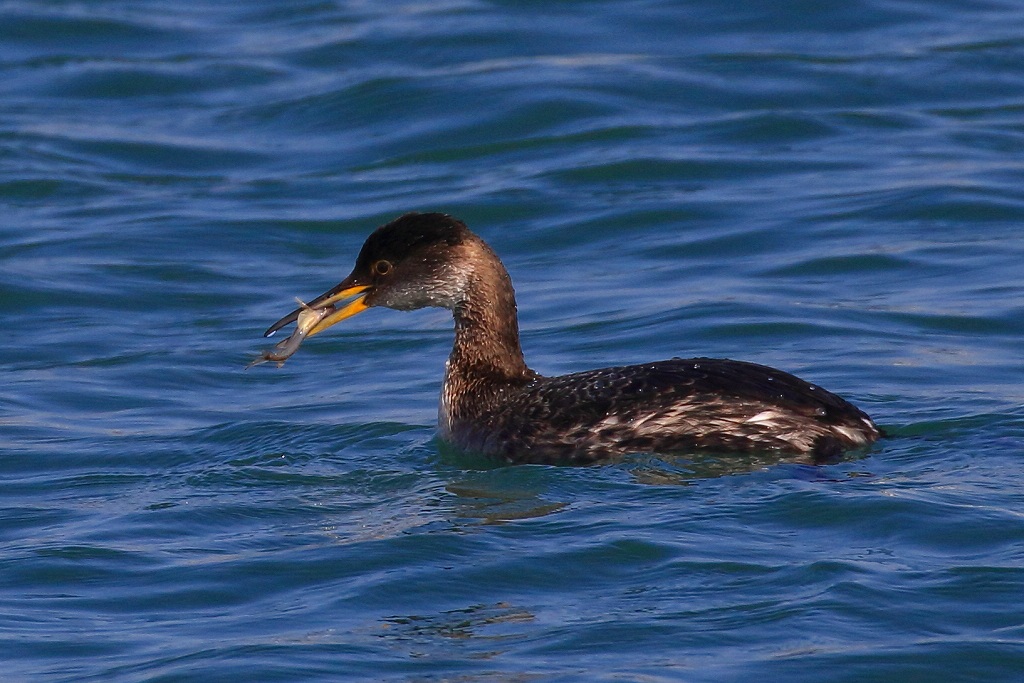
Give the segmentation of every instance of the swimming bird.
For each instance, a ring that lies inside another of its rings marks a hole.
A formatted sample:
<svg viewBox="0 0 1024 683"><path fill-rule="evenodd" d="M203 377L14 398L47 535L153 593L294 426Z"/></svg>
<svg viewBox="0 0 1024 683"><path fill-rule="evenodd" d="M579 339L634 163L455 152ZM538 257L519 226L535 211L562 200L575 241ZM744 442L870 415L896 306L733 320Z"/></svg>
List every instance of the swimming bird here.
<svg viewBox="0 0 1024 683"><path fill-rule="evenodd" d="M785 372L749 362L709 358L675 359L546 377L528 368L521 349L514 291L508 272L495 252L460 220L442 213L408 213L376 229L364 242L350 275L334 287L272 324L265 337L298 320L298 338L316 335L339 322L374 306L402 310L436 307L452 310L455 330L453 348L447 361L440 400L438 422L440 436L461 450L481 453L515 463L586 463L634 452L772 452L810 455L817 461L834 459L846 450L867 446L881 437L881 431L865 413L837 395ZM297 348L297 341L282 355L264 355L281 362Z"/></svg>

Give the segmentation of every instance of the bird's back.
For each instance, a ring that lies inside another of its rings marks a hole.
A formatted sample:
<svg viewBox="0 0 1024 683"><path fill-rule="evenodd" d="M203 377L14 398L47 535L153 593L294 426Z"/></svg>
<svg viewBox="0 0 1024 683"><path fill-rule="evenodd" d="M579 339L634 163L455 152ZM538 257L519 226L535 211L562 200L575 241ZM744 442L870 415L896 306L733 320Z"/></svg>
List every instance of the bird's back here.
<svg viewBox="0 0 1024 683"><path fill-rule="evenodd" d="M473 417L456 426L452 438L457 445L495 455L514 462L586 462L630 452L715 451L773 451L829 457L873 442L882 434L866 414L838 396L787 373L761 365L722 359L676 359L639 365L613 367L554 377L538 377L520 387L503 389L488 396L472 397L478 407Z"/></svg>

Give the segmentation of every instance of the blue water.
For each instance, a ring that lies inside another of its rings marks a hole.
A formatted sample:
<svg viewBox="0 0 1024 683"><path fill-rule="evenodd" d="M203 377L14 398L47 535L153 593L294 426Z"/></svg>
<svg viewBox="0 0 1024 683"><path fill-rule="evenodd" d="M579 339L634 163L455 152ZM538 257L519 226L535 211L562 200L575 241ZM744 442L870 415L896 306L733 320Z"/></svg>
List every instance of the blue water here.
<svg viewBox="0 0 1024 683"><path fill-rule="evenodd" d="M0 7L0 310L5 330L0 407L0 672L3 681L999 681L1024 680L1024 63L1024 5L1014 1L728 2L195 2L2 2ZM371 228L409 209L447 211L464 219L502 255L517 287L525 352L534 369L550 374L677 356L728 356L784 368L850 398L893 435L868 451L824 468L752 457L638 455L597 467L504 466L451 452L434 438L437 395L452 332L446 311L369 311L308 342L283 368L242 369L263 347L266 325L343 278Z"/></svg>

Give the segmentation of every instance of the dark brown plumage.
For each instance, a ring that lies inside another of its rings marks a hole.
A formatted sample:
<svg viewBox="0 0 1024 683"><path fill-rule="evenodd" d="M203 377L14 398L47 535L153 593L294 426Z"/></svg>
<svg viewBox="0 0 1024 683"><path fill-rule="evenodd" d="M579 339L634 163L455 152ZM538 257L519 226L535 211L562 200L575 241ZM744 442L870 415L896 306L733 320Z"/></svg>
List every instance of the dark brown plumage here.
<svg viewBox="0 0 1024 683"><path fill-rule="evenodd" d="M306 306L329 311L307 330L311 336L368 307L379 306L407 310L437 305L454 311L455 341L447 364L439 411L440 435L460 448L500 457L512 462L552 463L559 462L584 463L630 452L713 451L771 451L809 454L817 458L834 458L847 449L867 446L882 435L868 416L842 398L787 373L757 364L723 359L676 359L638 365L607 368L556 377L544 377L527 368L520 345L514 291L506 270L492 250L461 222L445 214L407 214L377 229L364 243L350 276ZM299 318L300 308L268 328L268 335ZM357 298L340 309L334 305L353 296Z"/></svg>

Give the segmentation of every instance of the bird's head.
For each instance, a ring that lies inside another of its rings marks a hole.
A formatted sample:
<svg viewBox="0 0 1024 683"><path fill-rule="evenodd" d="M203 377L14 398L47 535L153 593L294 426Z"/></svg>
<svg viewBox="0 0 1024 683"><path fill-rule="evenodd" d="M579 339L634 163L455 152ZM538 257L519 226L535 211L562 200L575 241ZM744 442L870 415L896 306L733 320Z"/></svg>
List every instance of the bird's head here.
<svg viewBox="0 0 1024 683"><path fill-rule="evenodd" d="M452 309L458 306L465 291L471 267L462 254L468 244L483 244L461 221L442 213L408 213L376 229L363 244L351 273L337 285L277 321L264 334L268 336L297 319L304 309L331 310L310 327L305 336L317 334L343 320L374 306L408 310L432 306Z"/></svg>

